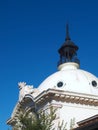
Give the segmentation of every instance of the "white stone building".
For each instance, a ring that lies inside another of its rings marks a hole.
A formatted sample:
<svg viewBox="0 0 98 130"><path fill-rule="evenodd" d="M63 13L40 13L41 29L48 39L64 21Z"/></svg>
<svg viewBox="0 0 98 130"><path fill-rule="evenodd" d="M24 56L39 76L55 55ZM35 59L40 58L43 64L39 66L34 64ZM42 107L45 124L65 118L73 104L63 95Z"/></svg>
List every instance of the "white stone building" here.
<svg viewBox="0 0 98 130"><path fill-rule="evenodd" d="M60 55L60 60L58 64L58 71L51 75L41 83L38 87L39 88L33 88L33 86L29 86L24 83L19 83L18 85L20 90L19 93L19 99L12 113L11 118L6 122L14 128L18 123L19 125L18 118L18 117L21 111L21 108L25 109L25 111L30 110L33 114L33 110L36 106L37 110L46 109L50 106L53 106L57 108L57 118L55 121L55 130L59 130L56 127L58 122L62 121L63 120L68 123L67 124L67 129L69 130L70 128L70 122L73 118L74 119L75 123L74 127L78 127L77 121L78 122L82 121L80 120L86 120L84 119L89 118L98 114L98 78L92 74L84 70L81 70L79 66L80 66L79 60L77 59L77 55L76 51L78 50L78 46L75 45L71 40L69 36L68 30L68 26L67 24L66 33L66 38L64 43L58 51Z"/></svg>

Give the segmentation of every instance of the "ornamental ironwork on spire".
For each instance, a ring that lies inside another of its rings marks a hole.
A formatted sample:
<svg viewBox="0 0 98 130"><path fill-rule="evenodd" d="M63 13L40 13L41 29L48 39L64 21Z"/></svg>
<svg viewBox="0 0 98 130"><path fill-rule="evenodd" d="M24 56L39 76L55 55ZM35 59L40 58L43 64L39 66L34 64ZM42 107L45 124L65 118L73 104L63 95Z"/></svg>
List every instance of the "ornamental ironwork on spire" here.
<svg viewBox="0 0 98 130"><path fill-rule="evenodd" d="M80 63L77 57L77 53L76 53L78 49L78 46L74 44L71 40L70 36L69 35L69 28L67 23L66 28L66 35L65 42L64 43L58 51L60 55L60 60L58 64L59 65L63 64L64 63L70 62L74 62L79 64Z"/></svg>

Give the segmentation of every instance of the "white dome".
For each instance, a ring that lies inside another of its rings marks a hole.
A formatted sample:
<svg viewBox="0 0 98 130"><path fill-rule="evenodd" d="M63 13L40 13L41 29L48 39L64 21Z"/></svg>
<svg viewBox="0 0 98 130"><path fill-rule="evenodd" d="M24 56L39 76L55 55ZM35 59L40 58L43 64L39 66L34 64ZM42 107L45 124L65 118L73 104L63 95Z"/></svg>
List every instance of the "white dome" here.
<svg viewBox="0 0 98 130"><path fill-rule="evenodd" d="M92 74L86 71L79 69L78 70L79 65L75 63L66 63L61 65L60 64L59 69L60 71L57 72L53 74L44 80L38 88L40 92L41 92L50 88L53 89L62 90L72 92L81 93L94 95L98 95L98 78L96 77Z"/></svg>

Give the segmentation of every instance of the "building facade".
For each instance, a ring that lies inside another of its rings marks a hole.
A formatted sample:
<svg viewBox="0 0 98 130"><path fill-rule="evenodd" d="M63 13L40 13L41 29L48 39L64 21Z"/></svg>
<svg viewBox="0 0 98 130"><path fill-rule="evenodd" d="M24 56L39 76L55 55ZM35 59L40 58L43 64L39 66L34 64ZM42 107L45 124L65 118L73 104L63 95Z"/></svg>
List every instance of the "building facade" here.
<svg viewBox="0 0 98 130"><path fill-rule="evenodd" d="M66 123L67 121L67 130L70 130L70 125L72 120L74 122L73 127L78 130L79 126L78 122L82 122L81 121L94 116L98 114L98 78L92 74L84 70L80 69L80 62L78 58L77 57L78 46L74 44L74 43L70 38L69 34L68 25L66 27L66 36L64 44L62 45L58 51L60 56L60 59L58 63L58 71L51 75L42 82L38 87L39 88L35 88L32 86L26 85L26 83L25 82L21 82L18 84L19 88L19 99L13 111L10 119L8 119L7 124L13 126L13 130L19 123L18 117L21 112L22 108L26 111L30 111L34 116L34 111L32 110L36 109L38 111L42 110L46 110L51 106L55 107L57 110L56 115L57 113L57 117L54 122L55 130L58 130L58 123L63 121Z"/></svg>

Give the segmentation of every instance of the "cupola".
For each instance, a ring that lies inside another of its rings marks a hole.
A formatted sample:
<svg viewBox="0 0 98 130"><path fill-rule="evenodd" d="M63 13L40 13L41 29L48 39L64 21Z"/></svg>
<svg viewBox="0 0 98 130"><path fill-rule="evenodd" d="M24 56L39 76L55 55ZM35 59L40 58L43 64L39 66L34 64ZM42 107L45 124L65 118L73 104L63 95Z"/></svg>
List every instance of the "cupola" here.
<svg viewBox="0 0 98 130"><path fill-rule="evenodd" d="M80 63L78 57L77 59L77 54L78 46L73 43L75 42L71 41L70 35L69 37L69 32L68 23L66 26L66 36L64 44L62 45L58 51L60 55L60 59L58 63L58 68L60 68L60 66L66 63L71 63L69 62L74 63L78 64L78 67Z"/></svg>

